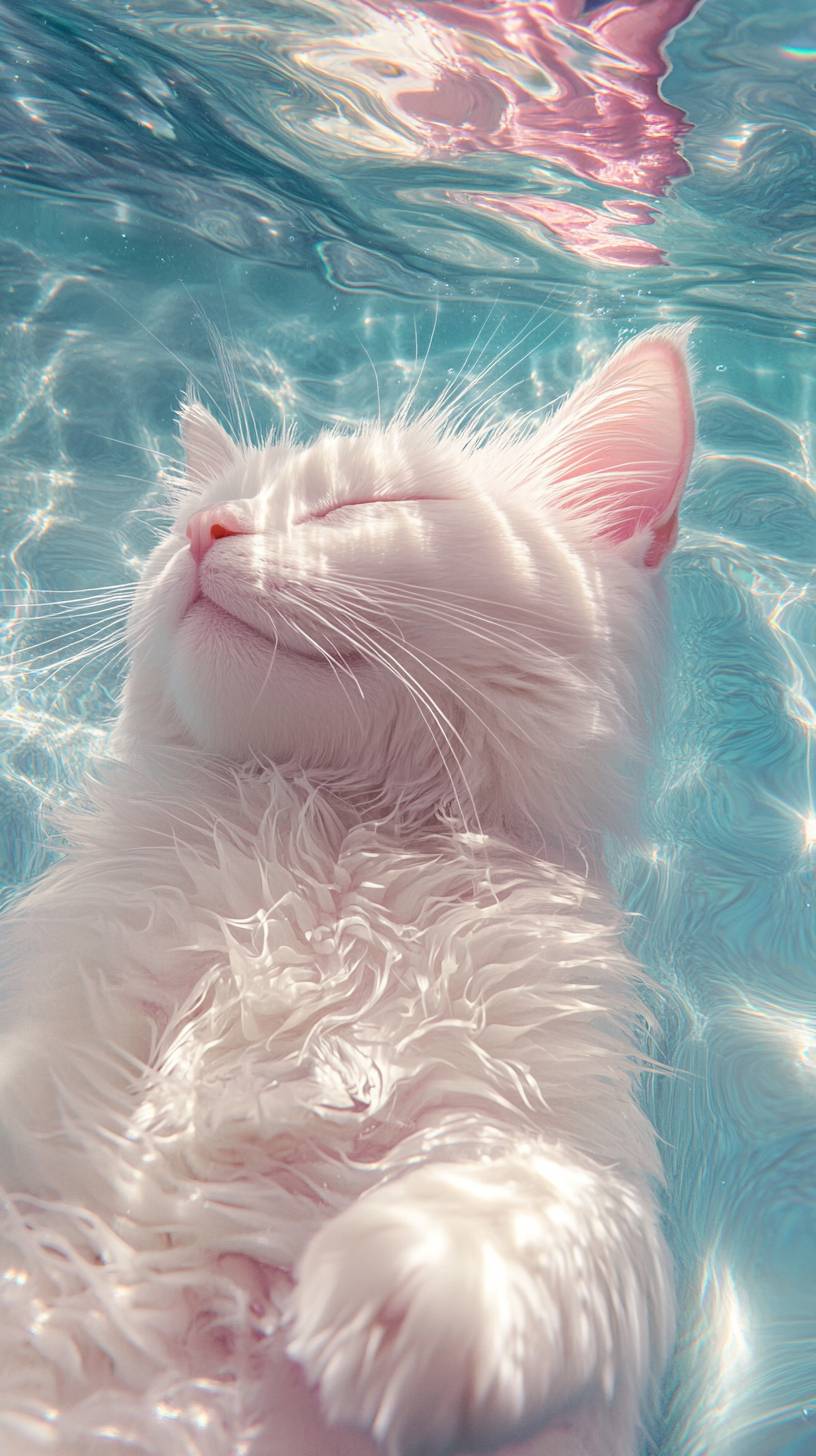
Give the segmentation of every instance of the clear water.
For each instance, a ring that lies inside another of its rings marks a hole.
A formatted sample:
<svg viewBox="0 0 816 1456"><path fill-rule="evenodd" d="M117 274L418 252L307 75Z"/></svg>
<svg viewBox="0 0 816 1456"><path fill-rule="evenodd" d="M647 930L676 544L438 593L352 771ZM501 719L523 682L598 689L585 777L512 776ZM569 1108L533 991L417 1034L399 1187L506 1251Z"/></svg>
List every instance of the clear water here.
<svg viewBox="0 0 816 1456"><path fill-rule="evenodd" d="M172 411L189 372L224 399L205 320L219 329L260 426L296 416L305 431L376 409L375 370L385 409L415 376L434 331L422 385L430 398L455 370L508 353L493 375L506 407L548 401L615 342L651 322L697 317L701 448L670 579L676 629L666 729L652 784L649 845L618 865L637 949L668 995L659 1054L680 1070L647 1090L665 1144L670 1220L681 1282L682 1334L668 1383L660 1456L805 1456L816 1451L816 948L813 913L816 804L813 780L816 497L810 445L816 386L816 25L812 0L765 6L750 0L434 4L245 0L0 1L0 437L2 441L2 585L13 617L30 584L58 593L131 579L150 544L160 451L175 453ZM18 661L0 682L0 880L11 891L45 866L39 814L65 793L110 716L122 665L109 655L37 674L24 646L70 658L89 631L71 614L9 633ZM656 12L675 23L662 65Z"/></svg>

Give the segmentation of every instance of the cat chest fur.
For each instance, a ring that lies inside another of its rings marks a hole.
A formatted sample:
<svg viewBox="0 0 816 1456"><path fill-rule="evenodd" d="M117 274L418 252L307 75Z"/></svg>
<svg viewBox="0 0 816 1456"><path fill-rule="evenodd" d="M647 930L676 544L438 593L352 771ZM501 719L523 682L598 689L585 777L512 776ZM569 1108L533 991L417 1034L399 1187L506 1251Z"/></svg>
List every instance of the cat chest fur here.
<svg viewBox="0 0 816 1456"><path fill-rule="evenodd" d="M505 1135L538 1137L550 1127L588 1157L605 1157L614 1129L618 1165L653 1172L649 1132L630 1094L635 1052L631 1026L638 1009L634 966L621 947L619 916L588 883L507 846L449 833L407 850L386 828L342 822L309 787L227 778L206 804L199 783L177 798L151 794L149 774L124 805L108 789L71 867L52 878L38 929L70 912L82 964L94 963L93 941L104 942L116 971L92 989L97 1021L111 1015L108 1066L116 1067L116 1023L130 1052L143 1057L119 1132L128 1205L133 1203L133 1169L144 1161L139 1186L196 1184L196 1208L213 1192L207 1223L257 1255L288 1263L329 1207L342 1207L373 1184L430 1158L467 1159L501 1150ZM142 854L116 863L124 817L141 826ZM52 1062L51 1074L69 1084L78 1072L69 1048ZM76 965L69 954L61 971L76 998ZM630 1103L627 1146L621 1146L621 1101Z"/></svg>

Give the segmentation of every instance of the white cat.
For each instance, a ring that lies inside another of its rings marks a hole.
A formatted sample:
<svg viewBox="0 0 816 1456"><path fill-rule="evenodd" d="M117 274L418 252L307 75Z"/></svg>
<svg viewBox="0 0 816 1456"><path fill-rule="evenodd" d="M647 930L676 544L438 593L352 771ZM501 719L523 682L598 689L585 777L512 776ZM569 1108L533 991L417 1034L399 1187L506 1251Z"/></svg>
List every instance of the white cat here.
<svg viewBox="0 0 816 1456"><path fill-rule="evenodd" d="M0 1448L6 1456L50 1450L61 1456L427 1456L502 1449L527 1456L632 1456L673 1336L671 1278L651 1186L660 1173L654 1135L635 1099L638 971L619 943L620 922L600 870L599 835L625 826L637 784L661 633L656 569L671 546L694 439L684 331L656 330L624 348L545 422L459 432L442 409L350 435L328 432L311 445L237 446L197 401L180 411L187 473L175 526L151 557L131 608L131 668L111 754L87 781L87 807L68 820L66 856L7 918L2 1094L7 1197L0 1215L4 1276L0 1330Z"/></svg>

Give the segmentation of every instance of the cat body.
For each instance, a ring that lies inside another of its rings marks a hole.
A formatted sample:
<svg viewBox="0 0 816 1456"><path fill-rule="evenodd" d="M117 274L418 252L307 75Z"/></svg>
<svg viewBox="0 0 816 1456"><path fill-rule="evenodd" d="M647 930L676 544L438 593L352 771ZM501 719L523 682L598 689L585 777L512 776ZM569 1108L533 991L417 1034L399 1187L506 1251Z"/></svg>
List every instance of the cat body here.
<svg viewBox="0 0 816 1456"><path fill-rule="evenodd" d="M626 824L647 725L660 613L655 569L671 544L694 435L682 336L663 330L624 349L540 430L506 428L477 439L446 430L441 417L295 446L237 447L195 401L182 411L188 478L174 530L152 556L131 609L132 667L110 756L88 780L85 808L66 820L67 855L7 918L4 982L9 1006L0 1054L6 1201L0 1224L6 1276L0 1327L0 1436L8 1456L129 1451L151 1456L432 1456L485 1449L527 1456L632 1456L672 1338L671 1276L652 1191L660 1173L654 1135L635 1100L638 970L620 944L620 919L600 869L599 834Z"/></svg>

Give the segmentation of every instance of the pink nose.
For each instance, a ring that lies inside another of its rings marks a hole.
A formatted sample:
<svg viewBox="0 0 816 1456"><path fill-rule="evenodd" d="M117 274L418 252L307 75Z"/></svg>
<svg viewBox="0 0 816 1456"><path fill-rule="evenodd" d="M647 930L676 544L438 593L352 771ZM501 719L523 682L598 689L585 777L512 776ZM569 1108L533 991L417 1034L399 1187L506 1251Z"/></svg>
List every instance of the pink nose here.
<svg viewBox="0 0 816 1456"><path fill-rule="evenodd" d="M196 563L200 562L215 541L226 537L251 533L251 527L241 521L238 516L229 506L220 505L196 512L189 520L186 530L192 556Z"/></svg>

